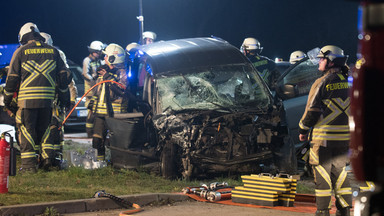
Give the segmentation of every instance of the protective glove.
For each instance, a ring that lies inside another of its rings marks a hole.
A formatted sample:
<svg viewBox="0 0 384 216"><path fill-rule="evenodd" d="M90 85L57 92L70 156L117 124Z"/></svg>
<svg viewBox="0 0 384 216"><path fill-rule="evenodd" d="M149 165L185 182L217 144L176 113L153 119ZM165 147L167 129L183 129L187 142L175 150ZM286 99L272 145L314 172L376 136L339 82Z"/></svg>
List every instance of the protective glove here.
<svg viewBox="0 0 384 216"><path fill-rule="evenodd" d="M10 110L10 108L5 106L3 109L11 118L14 118L16 114L16 111L18 110L14 111Z"/></svg>
<svg viewBox="0 0 384 216"><path fill-rule="evenodd" d="M87 109L89 110L92 110L94 105L94 100L93 99L89 101L91 102L88 103Z"/></svg>
<svg viewBox="0 0 384 216"><path fill-rule="evenodd" d="M67 89L63 91L59 89L58 94L58 105L62 108L69 108L70 106L70 93L68 89L67 87Z"/></svg>

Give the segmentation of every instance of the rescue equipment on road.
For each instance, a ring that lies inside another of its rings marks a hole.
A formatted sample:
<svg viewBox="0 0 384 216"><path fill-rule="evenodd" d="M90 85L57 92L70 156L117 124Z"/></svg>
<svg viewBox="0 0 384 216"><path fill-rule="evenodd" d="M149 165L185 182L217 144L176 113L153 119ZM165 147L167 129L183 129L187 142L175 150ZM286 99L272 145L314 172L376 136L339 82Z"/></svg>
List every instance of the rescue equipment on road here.
<svg viewBox="0 0 384 216"><path fill-rule="evenodd" d="M115 201L120 205L124 207L128 207L129 208L133 207L135 209L124 211L119 213L119 216L124 216L133 214L139 212L143 210L138 204L132 203L128 201L105 192L104 190L96 191L93 197L95 198L99 198L104 197L109 198Z"/></svg>
<svg viewBox="0 0 384 216"><path fill-rule="evenodd" d="M268 173L263 173L256 175L245 175L241 176L244 186L239 187L235 187L232 191L232 201L239 203L260 205L267 206L281 206L292 207L294 203L296 192L297 180L293 178L287 174L278 174L277 176L273 176Z"/></svg>
<svg viewBox="0 0 384 216"><path fill-rule="evenodd" d="M14 148L13 150L13 139L11 135L7 132L3 132L1 135L0 144L0 193L7 193L8 191L9 176L14 176L16 173L16 153ZM5 138L6 136L10 137L10 143L7 142Z"/></svg>
<svg viewBox="0 0 384 216"><path fill-rule="evenodd" d="M218 183L220 182L213 182L208 185L204 184L203 184L199 187L189 187L183 188L182 192L185 194L195 194L203 198L212 202L223 200L231 199L231 195L232 187L228 186L227 182Z"/></svg>

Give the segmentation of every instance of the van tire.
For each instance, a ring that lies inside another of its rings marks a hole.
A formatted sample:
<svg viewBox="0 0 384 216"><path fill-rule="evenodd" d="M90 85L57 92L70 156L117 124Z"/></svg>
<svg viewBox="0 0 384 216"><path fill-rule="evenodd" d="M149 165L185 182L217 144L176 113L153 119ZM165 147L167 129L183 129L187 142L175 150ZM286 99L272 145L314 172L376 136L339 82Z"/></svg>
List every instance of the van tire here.
<svg viewBox="0 0 384 216"><path fill-rule="evenodd" d="M174 144L170 142L166 142L166 143L161 153L160 160L160 168L162 177L166 179L175 179L177 175L177 164L176 166L177 160L177 145Z"/></svg>

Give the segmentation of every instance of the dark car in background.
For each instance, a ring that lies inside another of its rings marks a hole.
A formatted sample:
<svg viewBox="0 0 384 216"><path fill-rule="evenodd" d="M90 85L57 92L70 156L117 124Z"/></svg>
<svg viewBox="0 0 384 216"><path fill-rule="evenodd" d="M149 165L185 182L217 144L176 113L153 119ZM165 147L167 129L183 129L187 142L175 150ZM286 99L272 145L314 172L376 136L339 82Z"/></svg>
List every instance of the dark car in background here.
<svg viewBox="0 0 384 216"><path fill-rule="evenodd" d="M308 97L308 94L312 85L316 79L318 79L322 74L318 69L318 64L313 62L312 60L307 57L294 64L284 71L282 75L278 79L276 83L276 93L279 98L283 101L286 112L287 123L289 126L291 136L295 143L299 143L299 136L298 129L299 121L304 112Z"/></svg>
<svg viewBox="0 0 384 216"><path fill-rule="evenodd" d="M167 178L181 177L186 178L223 173L259 173L263 171L295 173L296 161L293 144L288 133L283 106L274 100L268 88L250 62L238 49L224 40L213 38L192 38L159 42L139 47L138 56L135 60L135 70L146 74L144 82L141 95L148 109L138 109L140 112L117 115L113 118L107 118L107 123L110 130L111 163L125 167L139 166L158 161L160 165L161 174ZM147 131L147 136L138 138L137 133Z"/></svg>
<svg viewBox="0 0 384 216"><path fill-rule="evenodd" d="M86 119L87 117L88 112L85 106L85 96L68 118L65 124L65 128L69 129L84 130L85 130ZM68 66L72 73L75 84L77 89L78 95L76 100L76 104L79 101L84 94L84 80L82 74L82 69L79 65L68 59L67 60Z"/></svg>

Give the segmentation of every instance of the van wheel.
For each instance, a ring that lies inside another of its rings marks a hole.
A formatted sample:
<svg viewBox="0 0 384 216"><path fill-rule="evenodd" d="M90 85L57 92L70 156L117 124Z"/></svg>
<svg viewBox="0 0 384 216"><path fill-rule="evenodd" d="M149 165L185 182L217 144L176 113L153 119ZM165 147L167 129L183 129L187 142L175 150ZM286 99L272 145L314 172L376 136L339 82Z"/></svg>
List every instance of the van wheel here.
<svg viewBox="0 0 384 216"><path fill-rule="evenodd" d="M166 142L165 146L163 148L162 153L161 151L160 164L161 174L163 178L170 179L175 179L178 173L177 170L177 162L178 164L177 157L178 159L177 152L177 145L174 144L169 142Z"/></svg>

